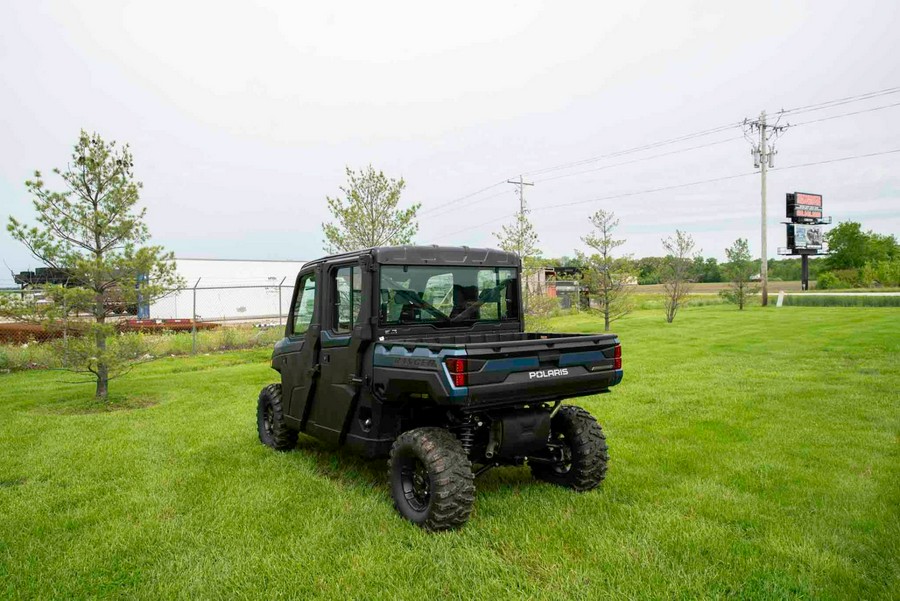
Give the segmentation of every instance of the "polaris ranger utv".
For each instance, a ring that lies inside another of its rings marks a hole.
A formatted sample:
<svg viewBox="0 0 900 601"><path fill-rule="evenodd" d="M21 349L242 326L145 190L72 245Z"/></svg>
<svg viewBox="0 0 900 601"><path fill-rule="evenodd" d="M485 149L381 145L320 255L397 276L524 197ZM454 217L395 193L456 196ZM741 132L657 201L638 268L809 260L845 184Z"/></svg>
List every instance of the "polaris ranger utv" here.
<svg viewBox="0 0 900 601"><path fill-rule="evenodd" d="M617 336L524 332L520 294L520 261L514 253L465 247L407 246L376 248L328 257L306 264L297 277L284 338L275 345L271 363L282 381L265 387L259 395L257 418L260 441L281 452L295 447L299 431L335 445L343 445L370 457L388 457L390 486L396 509L406 518L429 531L458 528L466 522L474 504L474 477L494 466L528 464L535 478L580 491L590 490L602 482L607 468L607 446L601 427L585 409L561 404L564 399L607 392L622 379L621 349Z"/></svg>

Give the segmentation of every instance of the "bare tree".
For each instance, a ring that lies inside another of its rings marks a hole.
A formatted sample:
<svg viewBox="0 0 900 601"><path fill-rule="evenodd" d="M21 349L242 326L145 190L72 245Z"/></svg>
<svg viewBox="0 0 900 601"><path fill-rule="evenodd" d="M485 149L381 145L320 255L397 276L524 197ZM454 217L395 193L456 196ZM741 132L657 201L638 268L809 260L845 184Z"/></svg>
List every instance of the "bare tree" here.
<svg viewBox="0 0 900 601"><path fill-rule="evenodd" d="M581 238L584 243L596 251L593 255L582 258L587 266L585 278L592 296L599 306L599 311L604 317L605 330L609 331L611 322L631 312L632 308L631 295L636 278L636 274L629 256L613 257L613 251L625 243L625 239L615 239L613 233L619 224L613 212L599 210L589 218L594 229L590 234Z"/></svg>
<svg viewBox="0 0 900 601"><path fill-rule="evenodd" d="M695 243L692 236L677 229L675 236L666 238L662 240L666 255L663 263L661 276L665 292L666 321L670 323L674 320L677 310L686 304L686 298L692 289L691 269Z"/></svg>

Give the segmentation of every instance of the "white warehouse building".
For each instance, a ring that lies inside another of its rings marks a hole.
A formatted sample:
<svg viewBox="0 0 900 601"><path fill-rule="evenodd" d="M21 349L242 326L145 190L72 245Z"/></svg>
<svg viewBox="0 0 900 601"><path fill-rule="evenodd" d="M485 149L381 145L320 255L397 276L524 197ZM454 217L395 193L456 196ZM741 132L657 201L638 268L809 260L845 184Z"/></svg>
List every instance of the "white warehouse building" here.
<svg viewBox="0 0 900 601"><path fill-rule="evenodd" d="M278 320L288 313L293 284L305 261L200 259L176 257L176 268L186 287L150 304L148 313L144 312L140 317L154 319L192 319L196 300L196 319L208 321L251 320Z"/></svg>

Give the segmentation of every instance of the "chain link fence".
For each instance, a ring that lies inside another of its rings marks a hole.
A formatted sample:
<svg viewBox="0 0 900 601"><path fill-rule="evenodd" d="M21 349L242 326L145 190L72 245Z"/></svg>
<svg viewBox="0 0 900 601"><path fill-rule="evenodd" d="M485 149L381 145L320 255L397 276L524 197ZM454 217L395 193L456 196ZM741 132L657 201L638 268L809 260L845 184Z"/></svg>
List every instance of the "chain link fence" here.
<svg viewBox="0 0 900 601"><path fill-rule="evenodd" d="M201 322L224 324L233 323L265 323L271 325L283 325L288 311L292 292L292 284L286 286L283 282L275 285L217 286L196 286L175 290L145 307L139 307L137 317L141 319L160 320L194 320Z"/></svg>
<svg viewBox="0 0 900 601"><path fill-rule="evenodd" d="M287 284L283 281L277 284L221 286L194 286L173 290L153 302L130 307L117 307L108 319L123 334L140 333L150 354L157 356L268 346L281 337L289 309L293 282ZM89 315L71 315L52 324L0 319L0 370L14 365L13 356L28 355L17 361L25 366L64 365L69 338L79 335L79 324L91 320ZM1 295L12 295L28 302L42 302L41 288L30 288L25 290L0 290Z"/></svg>

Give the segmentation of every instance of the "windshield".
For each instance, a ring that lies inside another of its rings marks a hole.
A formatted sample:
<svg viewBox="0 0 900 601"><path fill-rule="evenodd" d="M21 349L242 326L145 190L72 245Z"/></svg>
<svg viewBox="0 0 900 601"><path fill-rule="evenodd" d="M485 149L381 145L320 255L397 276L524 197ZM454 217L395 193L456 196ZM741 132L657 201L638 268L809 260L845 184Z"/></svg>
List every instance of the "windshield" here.
<svg viewBox="0 0 900 601"><path fill-rule="evenodd" d="M517 294L518 283L516 270L511 268L485 267L431 266L381 266L381 272L379 317L382 324L413 324L424 323L442 325L481 321L518 320Z"/></svg>

